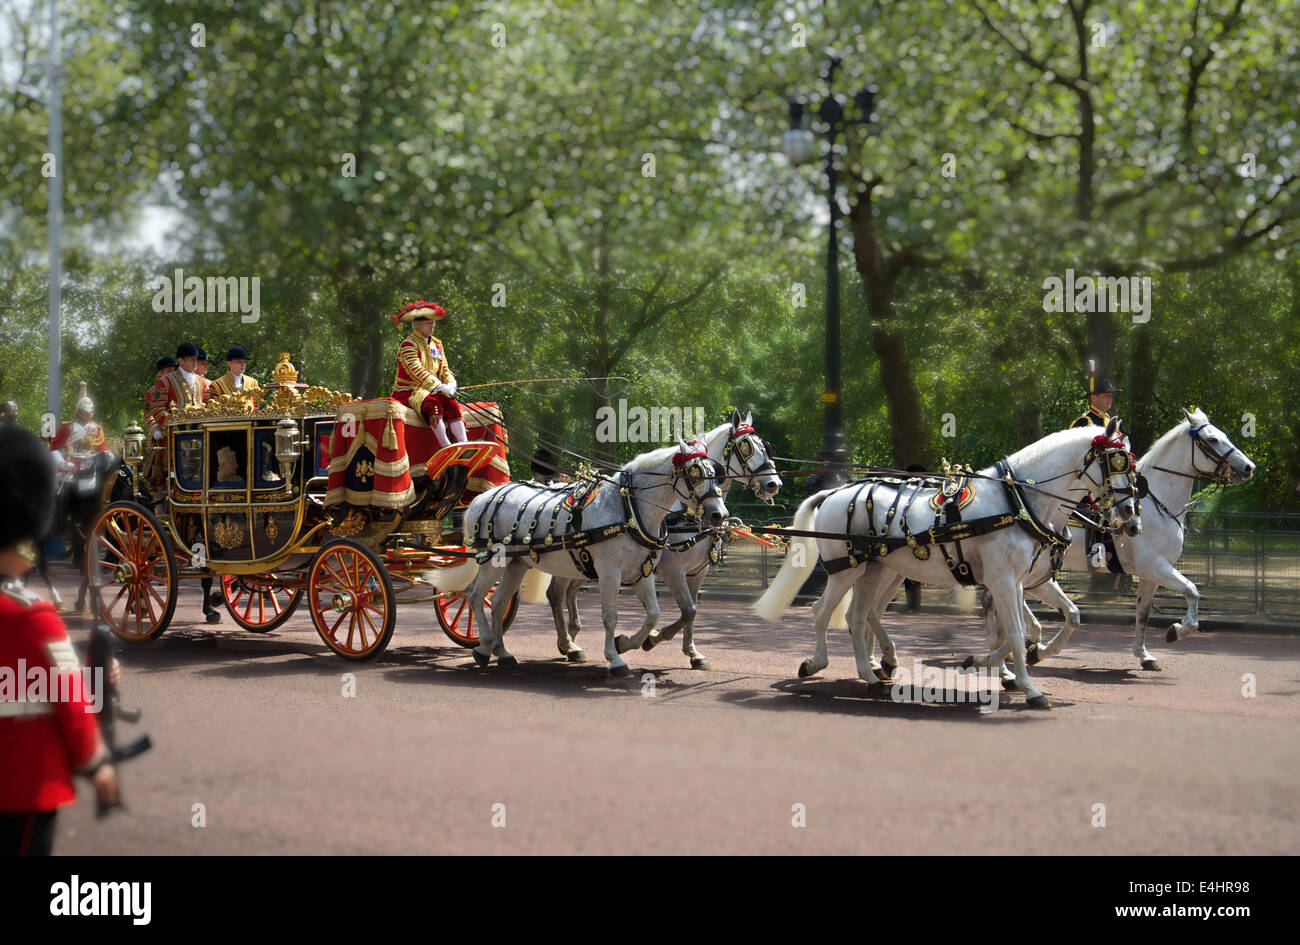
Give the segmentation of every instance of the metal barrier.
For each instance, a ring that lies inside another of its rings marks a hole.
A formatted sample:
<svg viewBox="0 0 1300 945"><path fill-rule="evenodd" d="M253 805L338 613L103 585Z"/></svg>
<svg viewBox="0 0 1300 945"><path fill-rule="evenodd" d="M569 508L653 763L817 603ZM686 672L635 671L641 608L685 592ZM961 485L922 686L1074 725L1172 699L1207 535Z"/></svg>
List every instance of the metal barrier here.
<svg viewBox="0 0 1300 945"><path fill-rule="evenodd" d="M1178 568L1200 591L1200 615L1230 619L1248 618L1300 624L1300 513L1200 513L1194 510L1188 516L1188 532ZM782 563L783 554L753 542L742 540L732 543L722 563L711 571L704 588L715 592L756 595L766 588ZM1092 575L1080 572L1064 572L1061 583L1066 592L1093 605L1130 609L1135 603L1137 583L1131 576ZM794 508L735 503L729 509L749 523L790 524ZM1181 619L1186 609L1185 598L1178 592L1162 586L1155 600L1155 615ZM929 603L944 603L958 599L954 589L926 587L923 598Z"/></svg>

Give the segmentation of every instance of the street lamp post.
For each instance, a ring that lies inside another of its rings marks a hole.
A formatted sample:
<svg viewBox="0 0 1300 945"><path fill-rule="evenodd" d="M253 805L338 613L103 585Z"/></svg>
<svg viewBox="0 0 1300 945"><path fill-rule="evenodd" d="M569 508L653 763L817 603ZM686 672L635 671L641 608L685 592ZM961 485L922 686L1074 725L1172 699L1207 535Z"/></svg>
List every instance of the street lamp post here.
<svg viewBox="0 0 1300 945"><path fill-rule="evenodd" d="M825 164L828 184L829 223L826 280L826 353L825 388L821 398L824 408L824 436L821 458L826 467L822 484L841 478L846 465L843 426L839 310L838 247L837 224L841 216L837 197L838 173L836 142L840 134L852 125L868 125L874 120L875 85L867 85L854 96L858 117L849 118L844 98L835 93L833 86L835 74L841 63L841 58L832 53L824 76L828 92L816 109L816 117L820 123L817 132L827 140ZM807 163L814 156L815 144L814 131L804 125L805 114L811 114L805 99L801 97L790 100L790 127L783 135L782 147L787 158L795 165Z"/></svg>

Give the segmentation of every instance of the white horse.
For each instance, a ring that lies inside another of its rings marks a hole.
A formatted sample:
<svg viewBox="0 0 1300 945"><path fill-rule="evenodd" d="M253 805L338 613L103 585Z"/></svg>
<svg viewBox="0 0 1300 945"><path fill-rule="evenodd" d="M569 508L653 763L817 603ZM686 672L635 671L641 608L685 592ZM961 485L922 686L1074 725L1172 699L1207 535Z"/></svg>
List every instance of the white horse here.
<svg viewBox="0 0 1300 945"><path fill-rule="evenodd" d="M668 544L656 565L656 574L662 577L680 609L680 617L661 631L650 630L632 637L618 635L616 645L621 653L638 646L647 651L683 631L682 649L693 669L709 669L708 661L696 648L693 641L693 626L702 582L725 546L728 529L703 529L696 523L679 527L669 524ZM771 505L782 484L773 464L767 445L754 430L752 412L743 418L735 410L729 421L705 433L701 438L709 459L723 471L723 496L742 479L760 500ZM584 580L552 579L547 594L557 629L557 641L566 637L566 610L568 615L567 636L574 639L581 630L576 600ZM683 511L680 501L674 508L669 521Z"/></svg>
<svg viewBox="0 0 1300 945"><path fill-rule="evenodd" d="M599 581L603 620L606 632L605 653L611 676L623 678L632 674L615 645L619 587L632 583L646 613L643 634L652 630L659 611L652 580L647 580L666 541L665 519L674 502L683 501L710 527L720 527L728 516L717 481L717 470L697 440L641 454L611 477L598 480L586 505L573 500L583 494L583 482L557 488L529 482L512 482L494 488L473 499L465 514L466 543L480 550L479 570L467 593L480 631L480 644L472 652L477 664L486 666L494 652L503 667L518 665L504 647L502 620L506 605L531 567L562 578L586 579L593 573ZM571 640L561 640L561 651L576 661L583 657ZM495 582L491 622L485 613L484 596Z"/></svg>
<svg viewBox="0 0 1300 945"><path fill-rule="evenodd" d="M1187 602L1186 620L1174 624L1167 633L1166 642L1175 642L1198 628L1199 590L1176 566L1185 542L1185 516L1192 504L1190 496L1197 479L1230 485L1250 481L1256 466L1220 429L1211 424L1203 410L1183 411L1184 420L1162 436L1136 464L1140 484L1145 480L1145 497L1150 499L1139 536L1116 536L1113 545L1121 572L1138 576L1135 634L1132 649L1144 670L1157 671L1163 669L1145 647L1145 634L1155 595L1161 585L1182 592ZM1027 659L1032 664L1059 654L1079 623L1079 610L1053 578L1049 565L1041 561L1026 581L1026 591L1063 613L1064 626L1045 646L1041 642L1042 627L1027 606L1023 608L1029 625ZM1104 545L1074 541L1064 557L1065 569L1110 573ZM996 606L986 607L987 631L993 635Z"/></svg>
<svg viewBox="0 0 1300 945"><path fill-rule="evenodd" d="M816 643L814 655L799 667L799 676L811 676L827 666L826 629L832 612L852 585L856 592L849 623L859 677L870 683L881 683L874 670L865 632L868 621L883 640L889 639L878 626L875 605L887 587L891 596L904 579L943 585L971 581L984 584L1007 615L1005 645L966 664L999 665L1010 650L1016 668L1015 679L1031 706L1046 708L1051 704L1028 677L1022 607L1024 578L1050 546L1064 544L1065 521L1078 500L1086 496L1097 500L1109 522L1139 530L1133 473L1127 449L1119 439L1119 419L1114 418L1099 437L1094 429L1078 428L1053 433L978 474L968 482L976 491L960 514L963 525L951 525L929 509L937 491L922 480L879 479L860 481L816 494L804 502L794 520L795 530L821 532L829 537L796 537L774 582L754 607L761 617L774 620L788 606L820 556L828 573L826 590L814 608ZM924 511L935 524L930 529L909 514L918 495L927 499ZM885 654L897 665L891 641ZM960 500L954 495L939 506Z"/></svg>

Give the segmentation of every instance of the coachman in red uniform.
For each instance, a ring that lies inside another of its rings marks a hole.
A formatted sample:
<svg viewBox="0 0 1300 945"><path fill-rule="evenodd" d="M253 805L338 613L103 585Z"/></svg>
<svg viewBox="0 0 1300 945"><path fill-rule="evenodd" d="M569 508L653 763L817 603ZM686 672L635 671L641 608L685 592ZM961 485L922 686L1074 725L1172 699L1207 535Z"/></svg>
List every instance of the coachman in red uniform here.
<svg viewBox="0 0 1300 945"><path fill-rule="evenodd" d="M433 430L441 448L452 442L465 442L468 438L459 403L455 399L458 384L450 370L442 342L432 335L437 321L447 316L442 306L424 301L416 301L405 306L392 316L396 324L410 323L414 331L400 343L397 358L397 372L391 397L421 414Z"/></svg>
<svg viewBox="0 0 1300 945"><path fill-rule="evenodd" d="M106 758L95 715L88 711L88 697L95 693L65 682L70 673L81 677L81 668L63 624L52 605L26 590L20 579L32 566L36 541L49 531L54 506L52 457L42 442L19 427L0 425L0 507L6 510L0 518L0 855L50 853L57 809L76 802L73 774L90 775L102 803L111 803L117 795L116 773Z"/></svg>

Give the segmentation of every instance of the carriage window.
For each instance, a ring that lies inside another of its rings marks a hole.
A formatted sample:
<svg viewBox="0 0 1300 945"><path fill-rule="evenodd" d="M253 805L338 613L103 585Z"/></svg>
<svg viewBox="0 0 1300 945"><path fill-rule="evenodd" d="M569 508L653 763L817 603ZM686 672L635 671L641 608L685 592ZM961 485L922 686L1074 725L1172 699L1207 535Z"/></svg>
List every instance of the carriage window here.
<svg viewBox="0 0 1300 945"><path fill-rule="evenodd" d="M242 430L210 432L209 482L212 488L244 488L247 484L246 432Z"/></svg>
<svg viewBox="0 0 1300 945"><path fill-rule="evenodd" d="M258 430L255 435L255 458L257 474L256 483L256 488L280 488L283 484L283 480L278 470L278 464L275 454L275 430Z"/></svg>
<svg viewBox="0 0 1300 945"><path fill-rule="evenodd" d="M315 443L314 455L315 459L315 476L328 476L330 442L335 424L331 422L324 422L316 424L314 437Z"/></svg>
<svg viewBox="0 0 1300 945"><path fill-rule="evenodd" d="M203 447L203 434L179 434L174 437L175 449L175 462L174 467L177 480L181 488L196 491L202 489Z"/></svg>

